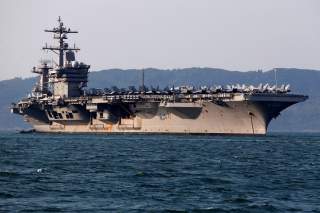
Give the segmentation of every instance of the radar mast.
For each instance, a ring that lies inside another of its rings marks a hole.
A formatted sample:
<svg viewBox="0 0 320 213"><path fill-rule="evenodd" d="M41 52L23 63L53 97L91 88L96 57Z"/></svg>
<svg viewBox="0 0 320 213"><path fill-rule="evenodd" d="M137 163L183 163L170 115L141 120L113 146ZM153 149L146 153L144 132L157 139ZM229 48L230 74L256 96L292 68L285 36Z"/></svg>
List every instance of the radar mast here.
<svg viewBox="0 0 320 213"><path fill-rule="evenodd" d="M64 40L68 39L67 35L70 33L78 33L78 32L65 27L59 15L58 22L58 26L53 28L54 29L45 30L45 32L53 33L53 38L58 40L59 45L55 46L48 46L47 44L41 49L46 50L50 50L58 55L59 55L59 63L57 67L52 69L48 74L48 78L49 82L52 86L52 93L54 97L60 98L77 97L83 94L82 88L87 87L88 75L88 71L91 65L87 65L81 62L76 61L74 52L81 50L75 46L69 47L68 43Z"/></svg>
<svg viewBox="0 0 320 213"><path fill-rule="evenodd" d="M59 55L59 68L62 68L64 65L64 52L68 50L70 51L74 50L75 51L79 51L80 49L75 47L71 48L69 46L64 40L68 39L67 38L67 34L72 33L78 33L78 31L74 31L69 28L67 29L64 25L62 21L60 16L59 15L58 22L58 27L54 27L53 29L49 30L45 30L45 32L49 32L54 33L54 34L53 38L58 40L59 42L59 46L48 46L46 43L45 47L41 48L44 50L50 50Z"/></svg>

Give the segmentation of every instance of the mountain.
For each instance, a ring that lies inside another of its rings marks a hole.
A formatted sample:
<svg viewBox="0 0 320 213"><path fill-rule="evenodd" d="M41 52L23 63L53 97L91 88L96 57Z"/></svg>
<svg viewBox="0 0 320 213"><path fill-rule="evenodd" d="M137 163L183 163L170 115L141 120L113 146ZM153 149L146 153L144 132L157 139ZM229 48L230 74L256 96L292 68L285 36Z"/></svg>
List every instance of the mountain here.
<svg viewBox="0 0 320 213"><path fill-rule="evenodd" d="M168 70L163 70L150 68L145 70L145 86L158 86L162 88L166 86L192 85L196 86L205 85L250 84L257 85L261 83L265 83L274 84L276 79L278 85L285 84L290 84L293 92L308 95L309 99L305 102L294 105L282 112L281 116L271 122L269 129L270 131L303 132L320 132L320 72L315 70L309 70L289 68L278 68L276 73L273 71L251 71L247 72L229 71L221 69L207 68L191 68ZM37 78L20 79L22 78L15 78L10 80L0 81L0 130L8 130L19 129L28 127L22 120L21 116L13 115L9 112L10 103L16 101L25 96L31 89ZM137 86L141 85L141 70L131 69L127 70L115 69L109 69L96 72L91 72L89 76L89 88L102 88L114 86L120 87Z"/></svg>

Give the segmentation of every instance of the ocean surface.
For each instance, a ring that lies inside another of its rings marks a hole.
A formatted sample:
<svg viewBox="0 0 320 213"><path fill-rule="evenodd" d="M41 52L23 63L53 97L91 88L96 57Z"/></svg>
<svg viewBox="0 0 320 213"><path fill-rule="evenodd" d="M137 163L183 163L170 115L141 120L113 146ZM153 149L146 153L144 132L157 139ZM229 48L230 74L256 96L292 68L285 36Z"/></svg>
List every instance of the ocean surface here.
<svg viewBox="0 0 320 213"><path fill-rule="evenodd" d="M273 134L263 137L236 137L173 135L121 135L23 134L3 132L0 135L0 212L260 212L320 212L320 134Z"/></svg>

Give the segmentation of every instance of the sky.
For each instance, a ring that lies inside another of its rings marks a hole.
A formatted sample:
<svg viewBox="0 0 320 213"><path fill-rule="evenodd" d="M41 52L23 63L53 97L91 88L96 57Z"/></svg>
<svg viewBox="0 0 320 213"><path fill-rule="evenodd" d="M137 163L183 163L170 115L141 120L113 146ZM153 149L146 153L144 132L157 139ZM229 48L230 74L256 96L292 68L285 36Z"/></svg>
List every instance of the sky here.
<svg viewBox="0 0 320 213"><path fill-rule="evenodd" d="M0 80L16 77L29 77L35 75L30 72L32 67L37 65L40 59L58 60L56 55L40 50L45 43L54 44L52 35L43 31L57 25L57 19L59 15L67 27L80 32L69 36L70 44L74 43L82 49L77 55L77 59L91 65L91 71L113 68L148 68L173 69L191 67L206 67L221 68L230 70L247 71L260 69L267 70L277 67L290 67L320 70L320 1L316 0L92 0L88 1L74 0L0 0L0 68Z"/></svg>

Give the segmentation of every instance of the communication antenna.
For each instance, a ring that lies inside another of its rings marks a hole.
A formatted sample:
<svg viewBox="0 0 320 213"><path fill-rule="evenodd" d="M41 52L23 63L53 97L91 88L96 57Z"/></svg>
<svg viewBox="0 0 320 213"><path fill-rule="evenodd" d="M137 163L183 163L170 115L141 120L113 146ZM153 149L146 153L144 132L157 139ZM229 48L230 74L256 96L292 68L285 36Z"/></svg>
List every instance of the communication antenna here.
<svg viewBox="0 0 320 213"><path fill-rule="evenodd" d="M144 69L142 69L142 83L143 93L145 89L144 76Z"/></svg>
<svg viewBox="0 0 320 213"><path fill-rule="evenodd" d="M277 70L278 69L274 68L274 72L275 84L277 88Z"/></svg>
<svg viewBox="0 0 320 213"><path fill-rule="evenodd" d="M52 29L46 30L45 31L45 32L49 32L54 34L54 39L56 39L59 41L59 45L57 46L48 46L46 43L45 47L41 48L44 50L50 50L59 55L59 67L62 68L64 63L64 52L67 51L71 51L69 50L77 51L81 49L75 47L75 46L72 48L68 47L68 45L65 41L67 38L67 34L76 33L78 33L78 31L74 31L70 30L70 28L67 29L64 25L62 21L60 15L58 18L58 22L59 26Z"/></svg>

